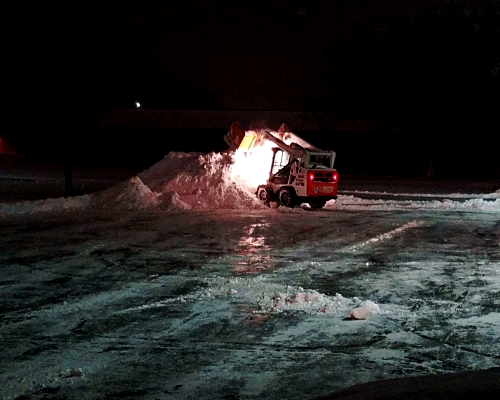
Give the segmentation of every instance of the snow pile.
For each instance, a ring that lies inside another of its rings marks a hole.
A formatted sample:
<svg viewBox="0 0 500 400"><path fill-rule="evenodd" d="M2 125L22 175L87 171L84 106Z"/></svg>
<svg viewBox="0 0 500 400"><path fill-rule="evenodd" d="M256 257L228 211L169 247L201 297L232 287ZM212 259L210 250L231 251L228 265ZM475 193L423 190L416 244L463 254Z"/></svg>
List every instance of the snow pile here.
<svg viewBox="0 0 500 400"><path fill-rule="evenodd" d="M163 209L172 210L174 209L185 210L191 209L191 206L183 201L182 200L178 193L173 191L162 193L158 194L158 204L159 208Z"/></svg>
<svg viewBox="0 0 500 400"><path fill-rule="evenodd" d="M92 197L92 206L100 208L133 209L141 209L154 208L159 204L158 195L154 193L144 184L140 178L136 176L131 178L128 180L106 190L96 193Z"/></svg>
<svg viewBox="0 0 500 400"><path fill-rule="evenodd" d="M245 187L241 182L237 182L231 179L231 170L233 166L232 154L211 153L210 154L171 152L160 161L151 167L128 180L103 191L88 195L69 198L62 198L39 201L8 204L0 204L0 213L6 215L23 214L41 212L52 212L91 208L100 209L164 209L169 210L232 209L255 209L266 208L257 199L251 188Z"/></svg>
<svg viewBox="0 0 500 400"><path fill-rule="evenodd" d="M233 159L231 154L211 153L207 154L195 153L183 153L171 152L162 160L147 170L140 173L139 176L146 185L153 191L159 194L160 207L166 209L174 208L193 209L256 209L265 207L257 200L256 196L239 183L231 180L231 169L233 165Z"/></svg>

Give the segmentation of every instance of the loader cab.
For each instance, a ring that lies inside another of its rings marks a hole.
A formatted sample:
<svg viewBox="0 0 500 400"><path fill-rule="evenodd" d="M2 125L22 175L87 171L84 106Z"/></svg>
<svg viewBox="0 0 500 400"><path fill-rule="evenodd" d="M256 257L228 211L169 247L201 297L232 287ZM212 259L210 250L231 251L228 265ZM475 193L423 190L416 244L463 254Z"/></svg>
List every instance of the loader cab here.
<svg viewBox="0 0 500 400"><path fill-rule="evenodd" d="M335 156L335 152L308 152L307 157L305 163L306 168L311 169L332 169L333 167Z"/></svg>
<svg viewBox="0 0 500 400"><path fill-rule="evenodd" d="M270 175L272 176L279 172L279 171L289 163L290 159L290 155L282 150L276 147L272 149L273 153L272 163L271 168Z"/></svg>
<svg viewBox="0 0 500 400"><path fill-rule="evenodd" d="M272 149L273 155L270 173L269 181L275 184L284 184L288 183L290 172L291 165L289 165L290 161L290 155L279 148L276 147Z"/></svg>

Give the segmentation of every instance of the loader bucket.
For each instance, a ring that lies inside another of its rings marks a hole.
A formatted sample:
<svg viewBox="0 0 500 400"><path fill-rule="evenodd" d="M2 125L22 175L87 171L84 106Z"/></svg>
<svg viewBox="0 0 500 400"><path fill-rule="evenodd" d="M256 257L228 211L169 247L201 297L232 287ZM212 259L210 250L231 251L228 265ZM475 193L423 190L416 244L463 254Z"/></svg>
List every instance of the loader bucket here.
<svg viewBox="0 0 500 400"><path fill-rule="evenodd" d="M284 123L283 122L278 131L279 134L291 133L291 131L289 127Z"/></svg>
<svg viewBox="0 0 500 400"><path fill-rule="evenodd" d="M245 132L236 121L230 126L229 132L224 136L225 143L234 151L238 150L251 151L253 148L262 146L265 141L261 134L253 131L249 131Z"/></svg>
<svg viewBox="0 0 500 400"><path fill-rule="evenodd" d="M259 134L255 132L249 131L250 132L246 132L246 134L241 143L239 147L239 149L247 151L251 150L257 147L259 147L263 145L265 139Z"/></svg>
<svg viewBox="0 0 500 400"><path fill-rule="evenodd" d="M225 142L229 146L231 150L236 151L240 146L242 142L245 137L245 132L239 125L236 121L231 124L229 131L224 137Z"/></svg>
<svg viewBox="0 0 500 400"><path fill-rule="evenodd" d="M289 139L292 132L288 126L284 123L283 122L278 131L278 135L281 140L284 140Z"/></svg>

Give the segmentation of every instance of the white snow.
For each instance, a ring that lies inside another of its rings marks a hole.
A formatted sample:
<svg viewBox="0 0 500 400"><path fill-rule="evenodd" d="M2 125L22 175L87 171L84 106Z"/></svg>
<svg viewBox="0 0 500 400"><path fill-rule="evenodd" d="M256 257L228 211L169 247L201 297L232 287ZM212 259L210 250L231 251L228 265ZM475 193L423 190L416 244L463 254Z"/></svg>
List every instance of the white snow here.
<svg viewBox="0 0 500 400"><path fill-rule="evenodd" d="M484 199L491 199L491 195L485 194L484 198L469 199L464 201L450 200L445 198L441 201L435 200L431 201L399 200L380 200L364 199L348 195L339 195L337 201L334 200L327 202L325 209L334 209L355 211L362 210L394 211L403 210L445 210L464 211L495 212L500 211L500 199L488 200ZM453 194L448 197L460 197L460 194Z"/></svg>
<svg viewBox="0 0 500 400"><path fill-rule="evenodd" d="M0 214L9 215L61 211L90 208L184 210L217 209L260 209L265 207L256 198L255 194L241 183L231 180L231 170L233 163L231 154L211 153L207 154L171 152L150 168L129 179L103 191L88 195L69 198L62 198L4 204L0 204Z"/></svg>
<svg viewBox="0 0 500 400"><path fill-rule="evenodd" d="M233 159L231 153L211 153L207 154L193 153L169 153L163 160L138 175L150 189L159 194L176 193L171 195L179 201L175 204L167 197L161 204L163 209L173 206L189 209L256 209L264 207L257 200L255 194L250 192L239 183L231 180L231 168L233 164Z"/></svg>
<svg viewBox="0 0 500 400"><path fill-rule="evenodd" d="M208 287L191 294L170 298L149 304L123 310L122 313L145 310L151 308L166 307L173 303L188 301L198 301L202 300L209 301L219 298L231 297L233 301L238 301L253 305L253 313L260 314L291 312L301 312L314 315L322 315L339 314L347 317L351 309L361 307L370 308L372 313L381 313L379 306L375 303L369 300L362 301L356 297L350 298L345 297L338 293L334 296L329 296L315 290L275 283L268 276L259 275L254 277L234 277L230 279L223 277L207 277L202 280Z"/></svg>
<svg viewBox="0 0 500 400"><path fill-rule="evenodd" d="M93 196L89 195L67 198L60 198L32 201L26 201L14 203L0 203L0 215L17 215L37 213L42 212L65 211L71 211L80 209L84 209L90 206Z"/></svg>
<svg viewBox="0 0 500 400"><path fill-rule="evenodd" d="M440 198L447 199L451 198L456 199L484 198L491 199L495 199L500 197L500 189L492 193L479 195L475 194L454 193L446 194L422 193L395 193L384 191L366 191L356 190L344 191L343 194L362 195L379 195L384 196L389 195L393 197L405 197L412 196L410 197L433 198Z"/></svg>
<svg viewBox="0 0 500 400"><path fill-rule="evenodd" d="M135 176L128 180L108 189L97 193L92 196L92 205L95 207L109 208L140 209L154 208L159 204L158 195L150 190L142 181L139 177Z"/></svg>

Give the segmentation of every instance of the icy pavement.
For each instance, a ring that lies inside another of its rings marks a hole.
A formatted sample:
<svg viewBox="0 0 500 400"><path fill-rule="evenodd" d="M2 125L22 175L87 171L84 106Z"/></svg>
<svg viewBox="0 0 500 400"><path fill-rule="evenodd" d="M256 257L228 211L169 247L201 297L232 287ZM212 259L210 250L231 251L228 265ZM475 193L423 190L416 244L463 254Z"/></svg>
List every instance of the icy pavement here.
<svg viewBox="0 0 500 400"><path fill-rule="evenodd" d="M437 210L358 210L337 208L329 210L233 210L181 211L90 209L0 217L0 398L40 398L249 399L306 399L362 383L391 378L480 370L500 365L500 299L499 224L496 212L466 212L453 208ZM361 306L373 310L365 320L351 320L349 312Z"/></svg>

